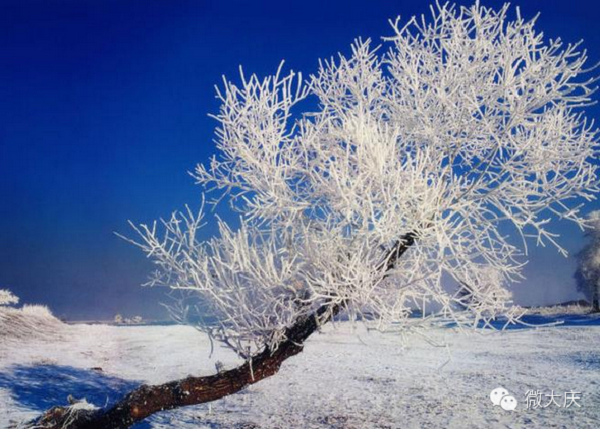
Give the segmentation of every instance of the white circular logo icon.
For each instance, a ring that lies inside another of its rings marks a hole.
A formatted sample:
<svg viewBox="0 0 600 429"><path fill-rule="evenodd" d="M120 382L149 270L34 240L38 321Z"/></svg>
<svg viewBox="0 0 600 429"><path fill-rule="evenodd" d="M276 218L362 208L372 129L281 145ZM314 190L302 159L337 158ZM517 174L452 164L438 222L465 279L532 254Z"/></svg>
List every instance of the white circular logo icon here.
<svg viewBox="0 0 600 429"><path fill-rule="evenodd" d="M506 411L513 411L515 410L517 406L517 402L515 398L512 395L508 395L503 397L500 403L501 408Z"/></svg>
<svg viewBox="0 0 600 429"><path fill-rule="evenodd" d="M502 387L497 387L490 392L490 399L494 406L500 406L503 410L508 411L514 411L517 406L517 400L507 390Z"/></svg>

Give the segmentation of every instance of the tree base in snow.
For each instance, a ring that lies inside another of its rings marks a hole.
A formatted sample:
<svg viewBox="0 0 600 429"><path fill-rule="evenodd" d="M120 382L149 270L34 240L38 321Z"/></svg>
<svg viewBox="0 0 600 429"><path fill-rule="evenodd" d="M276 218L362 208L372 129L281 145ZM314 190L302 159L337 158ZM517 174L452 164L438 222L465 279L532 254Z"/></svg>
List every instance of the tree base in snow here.
<svg viewBox="0 0 600 429"><path fill-rule="evenodd" d="M248 386L277 373L285 360L301 352L306 339L319 328L321 324L327 322L338 313L339 307L323 306L313 315L297 323L286 331L286 340L274 351L267 349L239 367L210 376L200 377L188 377L184 379L154 386L144 385L132 391L110 409L104 410L92 409L75 406L65 407L55 407L47 411L35 422L29 425L33 428L62 429L67 427L71 429L124 429L158 412L186 406L211 402L237 392Z"/></svg>

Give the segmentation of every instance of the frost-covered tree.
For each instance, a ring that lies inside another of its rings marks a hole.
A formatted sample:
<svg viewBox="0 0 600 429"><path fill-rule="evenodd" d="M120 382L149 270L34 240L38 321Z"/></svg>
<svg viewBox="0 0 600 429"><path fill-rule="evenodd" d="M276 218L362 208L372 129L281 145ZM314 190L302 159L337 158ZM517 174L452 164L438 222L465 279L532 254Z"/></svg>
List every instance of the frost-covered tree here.
<svg viewBox="0 0 600 429"><path fill-rule="evenodd" d="M204 216L188 209L154 225L135 226L139 238L132 240L156 263L158 270L149 282L186 294L185 314L197 312L198 328L245 359L243 366L206 377L192 377L159 386L142 386L112 408L85 414L89 427L126 427L160 410L213 401L276 373L284 360L302 351L304 340L339 313L368 314L365 319L383 329L392 322L397 326L410 326L408 318L413 307L437 308L439 317L473 325L508 309L509 294L496 293L489 299L489 272L494 272L496 289L519 277L529 241L552 244L563 254L550 220L557 217L584 225L578 210L582 201L590 201L598 190L597 166L591 161L598 155L597 133L580 109L591 103L594 79L585 76L586 53L578 46L547 39L535 29L535 19L527 20L506 6L496 10L476 4L471 7L435 6L430 17L392 22L393 35L384 39L386 46L375 46L368 40L356 40L349 55L321 62L317 73L306 80L292 72L285 74L281 66L272 77L242 76L237 83L226 80L216 93L221 103L216 134L218 156L194 171L198 183L240 212L241 224L235 228L218 220L218 234L206 242L198 239ZM443 286L443 278L468 284L474 298L464 306L473 314L469 320L454 314L458 297Z"/></svg>
<svg viewBox="0 0 600 429"><path fill-rule="evenodd" d="M19 300L20 299L11 292L11 291L4 289L0 289L0 306L6 306L11 305L18 304Z"/></svg>
<svg viewBox="0 0 600 429"><path fill-rule="evenodd" d="M578 262L578 267L575 276L577 283L578 290L583 293L589 299L592 304L593 311L600 312L600 210L590 213L589 218L589 228L586 233L589 242L577 256Z"/></svg>

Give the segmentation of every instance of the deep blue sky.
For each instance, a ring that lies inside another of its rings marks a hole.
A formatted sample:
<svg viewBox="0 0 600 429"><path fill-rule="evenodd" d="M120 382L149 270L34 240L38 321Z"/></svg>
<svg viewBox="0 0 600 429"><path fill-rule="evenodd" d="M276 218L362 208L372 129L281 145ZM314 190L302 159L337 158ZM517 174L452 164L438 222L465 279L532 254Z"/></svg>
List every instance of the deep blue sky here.
<svg viewBox="0 0 600 429"><path fill-rule="evenodd" d="M127 219L145 223L199 200L200 190L186 173L213 153L213 122L206 114L217 110L213 84L220 83L221 75L236 76L238 65L262 75L272 73L283 58L288 67L308 73L316 71L317 60L345 50L356 36L377 38L391 34L386 20L401 14L404 18L427 11L428 1L239 1L17 0L0 2L0 286L14 290L24 302L47 303L57 314L79 319L111 317L116 313L162 317L158 292L139 288L152 267L137 250L113 236L112 231L128 232ZM573 0L560 2L527 0L519 2L526 17L542 11L539 26L548 36L573 41L583 38L594 62L600 60L599 2ZM525 304L554 302L578 297L572 279L574 260L561 258L553 249L532 249L527 282L515 290L517 301ZM575 252L582 246L580 231L570 225L560 225L566 247ZM592 108L589 115L599 118L600 109Z"/></svg>

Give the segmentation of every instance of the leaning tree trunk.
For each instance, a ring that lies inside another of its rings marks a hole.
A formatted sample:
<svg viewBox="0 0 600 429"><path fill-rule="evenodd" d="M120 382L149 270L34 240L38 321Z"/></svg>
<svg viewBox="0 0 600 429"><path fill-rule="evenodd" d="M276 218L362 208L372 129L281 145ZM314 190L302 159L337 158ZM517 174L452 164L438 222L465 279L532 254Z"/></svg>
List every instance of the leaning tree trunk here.
<svg viewBox="0 0 600 429"><path fill-rule="evenodd" d="M340 311L340 306L325 305L310 316L300 320L294 325L286 330L286 340L280 344L276 350L266 349L239 367L210 376L200 377L191 376L184 379L153 386L143 385L132 391L110 408L97 410L77 410L67 407L55 407L45 412L37 421L32 424L32 428L59 429L125 429L158 412L186 406L211 402L237 392L248 386L277 373L285 360L301 352L305 342L320 326L333 318ZM382 267L387 271L393 268L395 262L415 241L416 237L414 233L408 233L395 243Z"/></svg>
<svg viewBox="0 0 600 429"><path fill-rule="evenodd" d="M107 410L84 410L74 411L67 407L55 407L46 412L32 427L38 428L59 429L65 428L72 429L115 429L128 428L134 424L158 412L185 406L211 402L239 391L248 386L277 373L281 365L286 359L303 351L303 345L307 338L318 329L320 324L328 321L339 312L338 305L332 308L325 306L311 316L297 323L286 331L287 339L274 351L267 349L239 367L210 376L200 377L191 376L184 379L153 386L143 385L126 395L123 399Z"/></svg>

